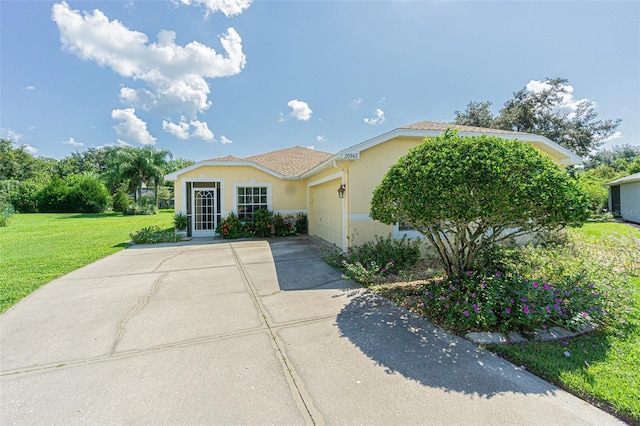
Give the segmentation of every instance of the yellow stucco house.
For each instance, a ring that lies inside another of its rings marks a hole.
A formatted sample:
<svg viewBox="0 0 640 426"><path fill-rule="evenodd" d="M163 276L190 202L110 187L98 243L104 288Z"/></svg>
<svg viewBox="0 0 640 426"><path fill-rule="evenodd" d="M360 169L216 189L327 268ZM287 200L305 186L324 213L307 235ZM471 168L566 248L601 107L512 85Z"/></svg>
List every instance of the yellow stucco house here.
<svg viewBox="0 0 640 426"><path fill-rule="evenodd" d="M382 224L369 218L370 203L373 190L381 181L388 168L413 147L421 144L426 137L436 137L450 127L458 129L461 136L488 135L530 143L541 152L550 156L556 164L567 166L581 163L580 157L543 136L525 133L425 121L421 121L394 130L352 146L335 154L298 147L285 149L245 158L228 157L205 160L165 176L166 180L174 182L175 211L186 213L190 219L189 234L195 237L214 236L217 224L232 211L242 218L261 207L286 215L301 212L308 214L310 235L318 237L344 250L363 241L372 239L376 235L385 236L391 233L399 238L406 234L410 237L419 237L413 231Z"/></svg>

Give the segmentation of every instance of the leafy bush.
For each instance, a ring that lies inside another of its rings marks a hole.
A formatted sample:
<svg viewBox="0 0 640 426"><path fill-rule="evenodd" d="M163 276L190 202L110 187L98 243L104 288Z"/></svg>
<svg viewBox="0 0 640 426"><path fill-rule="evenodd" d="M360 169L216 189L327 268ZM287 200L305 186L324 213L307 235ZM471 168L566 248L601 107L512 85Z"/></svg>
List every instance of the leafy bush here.
<svg viewBox="0 0 640 426"><path fill-rule="evenodd" d="M181 237L174 234L173 230L170 229L164 230L158 226L152 226L150 227L146 227L129 234L135 244L146 244L168 242L176 242L180 241Z"/></svg>
<svg viewBox="0 0 640 426"><path fill-rule="evenodd" d="M38 210L41 212L67 212L96 213L104 211L106 209L109 196L107 189L96 177L89 175L70 175L63 179L55 177L43 188L39 192L37 196L38 202Z"/></svg>
<svg viewBox="0 0 640 426"><path fill-rule="evenodd" d="M188 227L189 223L189 219L187 215L181 212L179 212L174 214L174 218L173 218L175 230L186 230Z"/></svg>
<svg viewBox="0 0 640 426"><path fill-rule="evenodd" d="M69 203L69 187L61 178L55 177L44 187L40 190L37 196L38 202L38 210L41 212L51 213L62 212L71 212L71 207Z"/></svg>
<svg viewBox="0 0 640 426"><path fill-rule="evenodd" d="M253 232L255 236L259 238L263 238L272 236L273 220L273 212L266 209L260 209L252 213L252 219L251 223Z"/></svg>
<svg viewBox="0 0 640 426"><path fill-rule="evenodd" d="M120 212L124 212L128 206L130 202L130 200L125 190L120 187L113 195L113 211Z"/></svg>
<svg viewBox="0 0 640 426"><path fill-rule="evenodd" d="M0 181L0 198L12 205L16 211L23 213L33 213L38 211L38 201L37 196L43 185L37 181L33 180L20 181L12 180Z"/></svg>
<svg viewBox="0 0 640 426"><path fill-rule="evenodd" d="M273 223L274 231L276 236L286 236L297 235L296 229L292 223L292 216L288 216L287 218L283 217L280 213L276 213L273 217Z"/></svg>
<svg viewBox="0 0 640 426"><path fill-rule="evenodd" d="M152 215L157 214L157 207L153 204L144 204L140 206L134 202L132 202L127 206L123 212L124 215Z"/></svg>
<svg viewBox="0 0 640 426"><path fill-rule="evenodd" d="M557 325L570 329L575 329L587 322L598 324L608 324L621 320L627 312L630 297L623 289L628 288L623 274L640 275L640 239L631 236L606 239L609 247L592 245L570 234L566 244L529 245L507 250L487 270L471 272L429 285L424 296L424 313L435 322L458 331L519 331L525 333Z"/></svg>
<svg viewBox="0 0 640 426"><path fill-rule="evenodd" d="M306 214L302 212L298 212L296 218L295 225L295 229L298 234L307 234L308 232L308 219Z"/></svg>
<svg viewBox="0 0 640 426"><path fill-rule="evenodd" d="M409 240L406 236L398 241L390 235L385 238L376 235L375 240L358 246L350 247L347 252L333 255L325 259L329 264L343 271L345 279L353 279L364 285L369 285L375 282L377 278L392 272L397 273L415 264L420 256L420 240Z"/></svg>
<svg viewBox="0 0 640 426"><path fill-rule="evenodd" d="M106 209L109 196L107 189L97 178L88 175L78 176L71 184L68 191L68 201L71 211L85 213L99 213Z"/></svg>
<svg viewBox="0 0 640 426"><path fill-rule="evenodd" d="M583 193L566 172L529 144L490 136L466 137L458 136L455 131L447 131L436 139L426 138L424 143L412 149L388 170L379 186L373 192L370 214L372 218L389 225L401 222L408 223L425 236L437 253L448 277L460 275L479 264L479 256L482 252L511 239L549 229L555 229L574 224L580 224L588 218L587 204Z"/></svg>
<svg viewBox="0 0 640 426"><path fill-rule="evenodd" d="M231 211L228 216L219 223L216 229L216 232L219 233L222 238L227 239L236 239L242 237L242 223L238 217Z"/></svg>
<svg viewBox="0 0 640 426"><path fill-rule="evenodd" d="M14 212L14 211L13 207L9 204L5 202L0 202L0 227L4 227L8 226L9 219Z"/></svg>

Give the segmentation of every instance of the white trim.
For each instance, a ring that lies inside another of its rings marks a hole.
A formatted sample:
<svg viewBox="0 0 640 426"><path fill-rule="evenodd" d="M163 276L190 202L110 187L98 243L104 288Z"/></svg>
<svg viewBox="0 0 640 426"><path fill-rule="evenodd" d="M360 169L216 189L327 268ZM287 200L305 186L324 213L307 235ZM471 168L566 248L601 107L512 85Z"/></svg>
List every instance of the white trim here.
<svg viewBox="0 0 640 426"><path fill-rule="evenodd" d="M316 186L327 182L333 180L341 178L345 177L344 176L344 172L341 171L317 180L311 182L306 186L311 187Z"/></svg>
<svg viewBox="0 0 640 426"><path fill-rule="evenodd" d="M262 183L256 182L252 179L249 183L235 183L234 181L233 188L233 211L237 216L238 212L238 207L237 202L238 194L237 189L240 187L267 187L267 208L270 212L272 209L272 183Z"/></svg>
<svg viewBox="0 0 640 426"><path fill-rule="evenodd" d="M369 214L365 213L359 213L361 214L355 213L349 215L350 220L372 220Z"/></svg>

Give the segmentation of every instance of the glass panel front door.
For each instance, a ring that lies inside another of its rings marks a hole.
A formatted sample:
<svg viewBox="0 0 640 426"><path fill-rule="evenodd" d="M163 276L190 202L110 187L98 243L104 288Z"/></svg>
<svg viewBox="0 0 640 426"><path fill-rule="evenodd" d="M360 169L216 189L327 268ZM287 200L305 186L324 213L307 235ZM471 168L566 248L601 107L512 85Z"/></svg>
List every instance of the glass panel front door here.
<svg viewBox="0 0 640 426"><path fill-rule="evenodd" d="M214 236L217 223L216 218L216 188L194 188L192 192L192 204L193 208L192 233L193 237Z"/></svg>

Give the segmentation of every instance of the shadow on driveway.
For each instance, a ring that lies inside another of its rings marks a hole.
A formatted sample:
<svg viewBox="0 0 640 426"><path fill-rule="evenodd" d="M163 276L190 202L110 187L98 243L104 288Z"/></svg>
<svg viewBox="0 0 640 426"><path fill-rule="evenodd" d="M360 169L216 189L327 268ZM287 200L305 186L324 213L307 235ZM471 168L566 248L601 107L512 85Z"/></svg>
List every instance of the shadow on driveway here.
<svg viewBox="0 0 640 426"><path fill-rule="evenodd" d="M422 318L394 305L391 301L370 293L366 293L353 299L338 315L336 322L342 337L347 338L367 356L379 365L384 367L388 374L398 373L425 386L489 398L496 395L508 392L527 394L537 394L552 395L558 391L556 387L463 339L442 330Z"/></svg>

